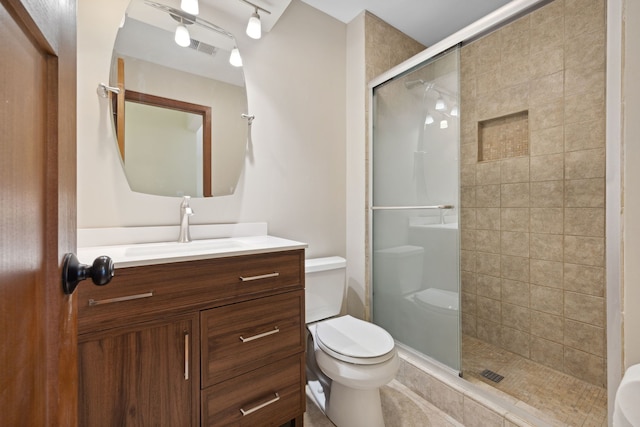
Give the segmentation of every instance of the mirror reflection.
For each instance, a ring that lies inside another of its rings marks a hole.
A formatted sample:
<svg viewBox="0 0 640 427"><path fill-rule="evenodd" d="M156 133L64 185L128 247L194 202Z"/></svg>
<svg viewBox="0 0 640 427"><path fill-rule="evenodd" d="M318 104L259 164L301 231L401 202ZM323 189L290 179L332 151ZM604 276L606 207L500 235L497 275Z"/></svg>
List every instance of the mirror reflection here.
<svg viewBox="0 0 640 427"><path fill-rule="evenodd" d="M110 85L120 88L120 95L112 94L111 104L118 149L129 185L133 191L166 196L184 196L202 197L228 195L234 192L243 167L248 132L246 92L242 67L232 65L229 60L236 42L231 34L202 18L204 10L196 17L178 11L180 5L161 4L148 0L132 0L119 29L113 51ZM188 46L178 46L175 35L177 26L187 28L190 42Z"/></svg>

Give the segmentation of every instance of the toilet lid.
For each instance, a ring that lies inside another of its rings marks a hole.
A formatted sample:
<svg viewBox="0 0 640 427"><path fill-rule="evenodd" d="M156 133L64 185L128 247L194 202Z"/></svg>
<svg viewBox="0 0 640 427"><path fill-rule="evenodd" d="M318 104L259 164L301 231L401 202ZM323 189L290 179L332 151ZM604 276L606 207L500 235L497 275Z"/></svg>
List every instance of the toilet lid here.
<svg viewBox="0 0 640 427"><path fill-rule="evenodd" d="M459 302L458 293L450 291L434 288L428 288L428 289L415 293L413 297L415 302L423 305L432 306L443 309L449 310L458 311L459 307Z"/></svg>
<svg viewBox="0 0 640 427"><path fill-rule="evenodd" d="M390 334L382 328L369 322L363 321L347 315L319 322L316 327L316 337L318 344L323 350L337 359L356 364L372 364L381 363L393 357L395 350L395 343Z"/></svg>

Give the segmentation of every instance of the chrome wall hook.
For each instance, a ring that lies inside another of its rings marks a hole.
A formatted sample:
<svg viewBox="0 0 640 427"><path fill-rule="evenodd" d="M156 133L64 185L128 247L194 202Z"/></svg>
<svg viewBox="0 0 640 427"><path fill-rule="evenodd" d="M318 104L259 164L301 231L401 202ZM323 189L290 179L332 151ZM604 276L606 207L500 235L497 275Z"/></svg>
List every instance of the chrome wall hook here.
<svg viewBox="0 0 640 427"><path fill-rule="evenodd" d="M108 97L108 93L111 92L117 94L121 93L120 92L120 88L116 87L109 86L103 83L99 83L97 88L97 92L100 97L106 98Z"/></svg>
<svg viewBox="0 0 640 427"><path fill-rule="evenodd" d="M244 114L245 113L241 114L241 117L248 120L248 125L251 126L253 121L255 118L255 116L254 115Z"/></svg>

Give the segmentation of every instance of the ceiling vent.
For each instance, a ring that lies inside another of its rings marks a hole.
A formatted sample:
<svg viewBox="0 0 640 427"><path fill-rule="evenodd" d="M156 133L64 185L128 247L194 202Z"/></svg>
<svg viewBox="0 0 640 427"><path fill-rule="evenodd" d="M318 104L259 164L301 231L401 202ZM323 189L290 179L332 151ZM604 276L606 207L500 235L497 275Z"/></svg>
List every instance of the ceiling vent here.
<svg viewBox="0 0 640 427"><path fill-rule="evenodd" d="M208 55L213 56L215 55L218 49L217 47L208 44L192 38L189 46L190 48Z"/></svg>

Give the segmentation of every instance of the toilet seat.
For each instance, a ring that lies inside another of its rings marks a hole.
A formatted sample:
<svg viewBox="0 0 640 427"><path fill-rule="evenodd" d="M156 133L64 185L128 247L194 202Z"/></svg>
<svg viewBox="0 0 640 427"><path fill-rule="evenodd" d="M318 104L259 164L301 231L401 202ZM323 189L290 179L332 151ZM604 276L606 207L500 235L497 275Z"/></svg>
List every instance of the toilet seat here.
<svg viewBox="0 0 640 427"><path fill-rule="evenodd" d="M392 358L395 353L395 344L391 335L381 327L347 315L318 322L315 326L315 336L317 344L324 352L337 359L345 362L362 365L379 364Z"/></svg>

